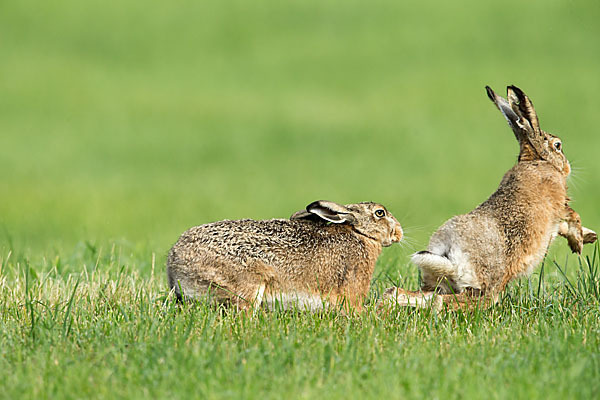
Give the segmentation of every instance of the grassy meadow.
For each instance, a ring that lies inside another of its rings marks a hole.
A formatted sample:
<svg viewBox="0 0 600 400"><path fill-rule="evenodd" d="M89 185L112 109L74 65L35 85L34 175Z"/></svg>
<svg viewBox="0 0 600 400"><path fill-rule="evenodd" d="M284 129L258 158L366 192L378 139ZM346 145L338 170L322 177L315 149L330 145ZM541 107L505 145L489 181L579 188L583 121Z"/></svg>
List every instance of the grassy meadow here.
<svg viewBox="0 0 600 400"><path fill-rule="evenodd" d="M404 309L382 316L371 309L384 288L393 284L418 288L418 272L408 261L411 252L425 248L429 235L450 216L469 211L489 195L516 160L518 146L509 127L484 93L486 83L503 95L506 84L517 84L532 98L544 129L560 136L574 171L570 180L572 204L589 228L600 230L599 96L600 88L600 3L593 1L405 1L182 1L166 3L126 0L112 4L95 0L22 1L0 3L0 397L5 398L381 398L594 398L600 395L600 265L597 246L587 246L581 258L569 254L565 240L558 239L533 275L512 284L496 308L470 313L437 313ZM385 249L377 265L367 313L357 316L271 312L259 313L255 318L215 310L198 304L176 306L166 294L165 255L180 233L191 226L222 219L287 217L318 198L347 203L370 200L385 204L405 227L405 242Z"/></svg>

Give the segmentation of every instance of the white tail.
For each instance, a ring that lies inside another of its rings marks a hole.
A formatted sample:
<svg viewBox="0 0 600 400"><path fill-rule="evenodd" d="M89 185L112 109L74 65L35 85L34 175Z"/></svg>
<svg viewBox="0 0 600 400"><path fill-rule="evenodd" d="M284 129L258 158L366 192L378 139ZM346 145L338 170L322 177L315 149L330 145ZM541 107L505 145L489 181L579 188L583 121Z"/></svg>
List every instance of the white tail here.
<svg viewBox="0 0 600 400"><path fill-rule="evenodd" d="M452 280L456 280L457 276L456 277L457 270L456 266L452 264L448 258L426 251L422 251L414 254L411 259L414 264L415 264L424 272L429 273L434 276L445 277Z"/></svg>

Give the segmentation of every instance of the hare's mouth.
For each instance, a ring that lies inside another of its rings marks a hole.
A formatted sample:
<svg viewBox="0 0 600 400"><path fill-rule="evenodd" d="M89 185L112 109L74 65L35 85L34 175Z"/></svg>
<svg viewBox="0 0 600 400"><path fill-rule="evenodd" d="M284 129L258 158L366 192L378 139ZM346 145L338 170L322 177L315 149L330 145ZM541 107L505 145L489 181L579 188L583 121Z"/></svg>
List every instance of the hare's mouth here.
<svg viewBox="0 0 600 400"><path fill-rule="evenodd" d="M570 164L571 163L567 160L564 167L564 172L566 176L570 176L572 170Z"/></svg>
<svg viewBox="0 0 600 400"><path fill-rule="evenodd" d="M403 236L403 231L401 227L402 226L397 225L394 230L394 234L392 236L392 242L394 243L399 242L402 240Z"/></svg>

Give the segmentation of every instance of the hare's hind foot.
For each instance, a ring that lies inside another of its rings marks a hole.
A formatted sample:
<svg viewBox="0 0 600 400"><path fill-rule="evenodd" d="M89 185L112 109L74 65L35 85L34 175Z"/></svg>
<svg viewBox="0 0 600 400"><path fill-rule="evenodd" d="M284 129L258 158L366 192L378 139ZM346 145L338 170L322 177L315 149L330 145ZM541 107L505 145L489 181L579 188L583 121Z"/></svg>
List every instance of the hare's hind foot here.
<svg viewBox="0 0 600 400"><path fill-rule="evenodd" d="M498 300L498 296L495 294L486 293L478 289L468 288L465 291L457 294L448 294L440 295L445 306L450 310L464 310L486 309L496 304Z"/></svg>
<svg viewBox="0 0 600 400"><path fill-rule="evenodd" d="M468 289L461 293L453 294L441 294L431 291L407 291L396 287L389 288L384 292L380 307L393 306L425 308L431 308L439 311L443 308L450 310L463 310L486 309L493 305L497 302L497 296L487 294L477 289Z"/></svg>

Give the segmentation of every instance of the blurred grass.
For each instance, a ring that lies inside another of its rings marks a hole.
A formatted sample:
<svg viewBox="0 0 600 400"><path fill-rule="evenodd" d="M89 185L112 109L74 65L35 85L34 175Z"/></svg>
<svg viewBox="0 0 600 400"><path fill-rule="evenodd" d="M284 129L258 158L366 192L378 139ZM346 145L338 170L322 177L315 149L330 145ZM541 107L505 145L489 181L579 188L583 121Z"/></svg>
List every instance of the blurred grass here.
<svg viewBox="0 0 600 400"><path fill-rule="evenodd" d="M0 214L5 236L25 252L70 249L79 241L148 243L162 255L186 227L218 219L285 217L317 198L346 202L373 200L385 203L408 229L417 248L424 246L430 233L451 215L468 211L493 192L504 172L513 164L518 150L511 132L484 94L485 83L501 91L506 84L520 84L534 100L544 128L562 136L567 154L577 170L572 191L575 206L588 226L598 226L600 215L595 204L599 188L597 96L600 85L600 56L595 42L600 33L598 3L550 1L485 3L477 2L310 2L181 1L167 4L127 0L111 6L99 1L3 2L0 6L1 61L0 66Z"/></svg>

